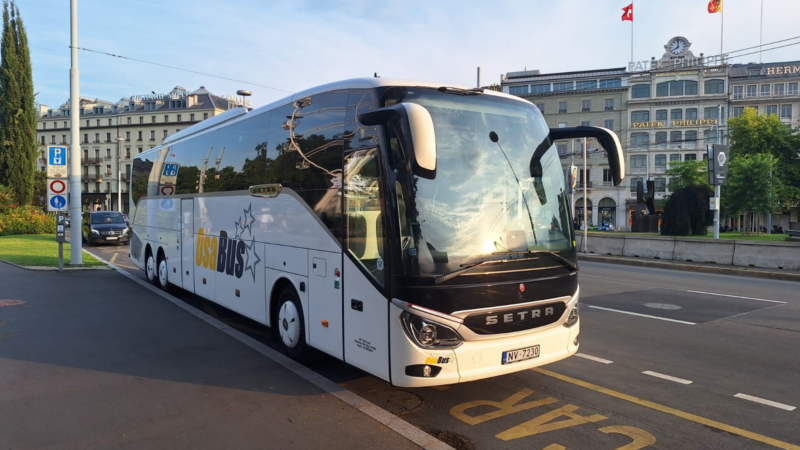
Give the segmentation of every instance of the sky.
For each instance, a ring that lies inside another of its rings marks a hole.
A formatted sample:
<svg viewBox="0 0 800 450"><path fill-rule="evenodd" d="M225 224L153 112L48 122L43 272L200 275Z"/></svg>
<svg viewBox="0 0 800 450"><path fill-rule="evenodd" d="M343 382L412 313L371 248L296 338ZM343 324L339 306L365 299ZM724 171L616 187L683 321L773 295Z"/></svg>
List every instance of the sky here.
<svg viewBox="0 0 800 450"><path fill-rule="evenodd" d="M237 80L231 81L84 51L79 52L80 96L113 101L133 95L168 92L178 85L191 91L204 85L212 93L225 96L244 88L251 91L253 106L264 105L304 89L339 80L374 76L438 82L448 85L475 86L477 67L481 67L483 85L499 82L501 73L537 68L544 73L624 67L631 61L631 22L621 22L622 10L631 0L495 0L490 2L437 0L375 1L293 0L289 1L243 0L78 0L78 46ZM665 43L674 36L685 36L692 44L692 53L719 54L721 15L707 13L708 0L638 0L634 2L633 61L662 57ZM28 33L38 102L56 108L69 98L70 40L69 2L65 0L16 0ZM724 53L759 45L761 0L724 0ZM763 0L763 44L798 36L797 19L800 15L800 0ZM800 60L800 45L762 52L763 62ZM732 59L733 63L759 62L758 53Z"/></svg>

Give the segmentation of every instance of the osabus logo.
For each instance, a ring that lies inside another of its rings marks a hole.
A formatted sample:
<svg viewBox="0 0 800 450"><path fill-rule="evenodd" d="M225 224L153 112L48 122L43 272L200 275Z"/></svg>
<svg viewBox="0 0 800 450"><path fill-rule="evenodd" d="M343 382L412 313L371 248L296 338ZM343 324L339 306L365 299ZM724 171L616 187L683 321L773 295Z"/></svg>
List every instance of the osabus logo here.
<svg viewBox="0 0 800 450"><path fill-rule="evenodd" d="M261 260L255 250L255 244L254 240L248 245L244 240L229 238L225 231L220 231L220 237L205 235L205 230L200 228L197 235L196 256L196 266L205 268L236 277L241 278L245 270L250 270L255 282L255 267ZM251 256L256 260L250 265Z"/></svg>

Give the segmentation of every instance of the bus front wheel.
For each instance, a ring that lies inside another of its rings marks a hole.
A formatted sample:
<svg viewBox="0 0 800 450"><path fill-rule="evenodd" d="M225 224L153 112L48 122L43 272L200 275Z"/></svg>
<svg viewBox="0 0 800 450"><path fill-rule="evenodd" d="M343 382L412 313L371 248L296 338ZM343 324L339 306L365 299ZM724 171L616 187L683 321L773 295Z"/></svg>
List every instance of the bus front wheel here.
<svg viewBox="0 0 800 450"><path fill-rule="evenodd" d="M294 359L299 359L306 353L307 349L304 326L303 313L299 298L292 286L286 286L279 297L278 315L275 325L278 330L278 342L284 353Z"/></svg>

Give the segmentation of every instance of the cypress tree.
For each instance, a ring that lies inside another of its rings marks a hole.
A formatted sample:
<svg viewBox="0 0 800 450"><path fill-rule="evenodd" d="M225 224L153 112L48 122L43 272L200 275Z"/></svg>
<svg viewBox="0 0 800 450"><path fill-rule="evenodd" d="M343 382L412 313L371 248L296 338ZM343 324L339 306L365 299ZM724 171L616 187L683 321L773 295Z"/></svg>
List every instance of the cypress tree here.
<svg viewBox="0 0 800 450"><path fill-rule="evenodd" d="M8 184L12 191L16 202L20 205L30 204L32 200L36 157L35 130L36 124L31 63L26 34L16 5L4 0L3 11L3 29L0 47L0 183Z"/></svg>

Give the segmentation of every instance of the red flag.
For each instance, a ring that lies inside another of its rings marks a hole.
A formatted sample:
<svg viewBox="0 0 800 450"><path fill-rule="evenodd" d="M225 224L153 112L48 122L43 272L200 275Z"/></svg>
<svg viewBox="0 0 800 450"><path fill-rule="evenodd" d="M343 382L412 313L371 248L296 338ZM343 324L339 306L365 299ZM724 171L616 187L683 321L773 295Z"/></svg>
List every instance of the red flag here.
<svg viewBox="0 0 800 450"><path fill-rule="evenodd" d="M624 13L623 13L622 17L622 21L633 21L633 3L632 3L628 6L623 8Z"/></svg>
<svg viewBox="0 0 800 450"><path fill-rule="evenodd" d="M722 11L722 0L710 0L708 4L708 12L712 14L715 13L721 13Z"/></svg>

